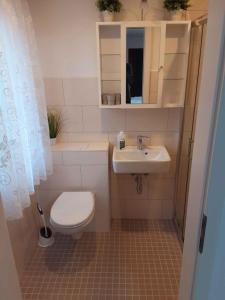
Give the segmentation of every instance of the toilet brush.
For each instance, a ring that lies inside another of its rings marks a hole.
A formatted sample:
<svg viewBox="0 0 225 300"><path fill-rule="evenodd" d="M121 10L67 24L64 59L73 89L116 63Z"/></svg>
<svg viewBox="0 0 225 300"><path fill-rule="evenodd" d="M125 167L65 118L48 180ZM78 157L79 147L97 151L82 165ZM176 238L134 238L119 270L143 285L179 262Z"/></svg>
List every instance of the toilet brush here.
<svg viewBox="0 0 225 300"><path fill-rule="evenodd" d="M45 218L43 211L43 210L37 202L37 207L39 214L40 214L43 225L44 226L40 228L39 235L39 246L43 247L47 247L52 245L54 242L54 238L51 229L48 227L47 226Z"/></svg>

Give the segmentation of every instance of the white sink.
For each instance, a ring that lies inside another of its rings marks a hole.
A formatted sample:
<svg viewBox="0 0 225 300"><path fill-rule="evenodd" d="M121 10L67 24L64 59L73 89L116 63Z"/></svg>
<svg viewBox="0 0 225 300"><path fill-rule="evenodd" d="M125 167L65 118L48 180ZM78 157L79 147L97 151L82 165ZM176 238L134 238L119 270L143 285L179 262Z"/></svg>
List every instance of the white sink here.
<svg viewBox="0 0 225 300"><path fill-rule="evenodd" d="M123 149L119 151L115 146L113 152L113 168L115 173L133 173L137 174L158 173L164 173L169 171L171 159L168 152L164 146L152 146L146 147L142 150L138 150L136 146L128 146Z"/></svg>

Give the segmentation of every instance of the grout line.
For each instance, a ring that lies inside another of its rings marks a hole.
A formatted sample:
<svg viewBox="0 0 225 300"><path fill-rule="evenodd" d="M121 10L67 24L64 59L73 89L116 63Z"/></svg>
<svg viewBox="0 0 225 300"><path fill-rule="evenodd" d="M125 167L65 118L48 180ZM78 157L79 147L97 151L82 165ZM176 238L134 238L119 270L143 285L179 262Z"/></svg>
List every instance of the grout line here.
<svg viewBox="0 0 225 300"><path fill-rule="evenodd" d="M61 81L62 87L63 97L63 101L65 107L66 105L66 100L65 93L64 80L62 77L61 79L62 83Z"/></svg>

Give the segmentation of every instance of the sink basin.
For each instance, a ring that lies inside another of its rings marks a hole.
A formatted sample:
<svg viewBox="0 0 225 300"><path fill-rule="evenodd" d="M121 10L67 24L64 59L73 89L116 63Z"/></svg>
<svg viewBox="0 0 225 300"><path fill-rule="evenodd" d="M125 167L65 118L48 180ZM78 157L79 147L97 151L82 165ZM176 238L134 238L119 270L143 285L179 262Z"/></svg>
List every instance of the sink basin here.
<svg viewBox="0 0 225 300"><path fill-rule="evenodd" d="M113 168L115 173L121 173L119 174L128 173L142 174L147 173L164 173L169 171L171 159L168 152L164 146L152 146L146 147L142 150L138 150L136 146L128 146L123 149L119 151L115 146L113 152Z"/></svg>

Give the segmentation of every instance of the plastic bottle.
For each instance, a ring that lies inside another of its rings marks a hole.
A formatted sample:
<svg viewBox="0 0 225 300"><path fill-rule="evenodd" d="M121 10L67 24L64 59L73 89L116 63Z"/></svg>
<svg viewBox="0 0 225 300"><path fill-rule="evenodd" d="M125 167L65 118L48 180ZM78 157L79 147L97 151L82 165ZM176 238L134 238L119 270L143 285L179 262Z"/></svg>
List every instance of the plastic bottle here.
<svg viewBox="0 0 225 300"><path fill-rule="evenodd" d="M124 132L122 130L117 136L117 148L121 150L121 149L125 148L125 144L126 136Z"/></svg>

